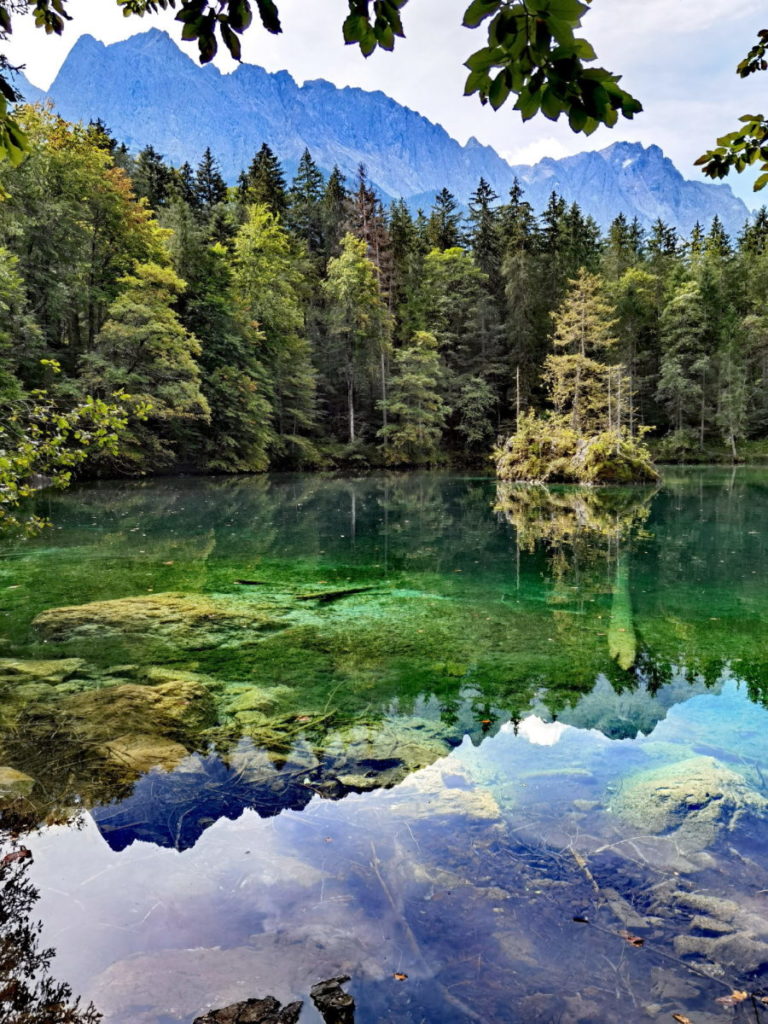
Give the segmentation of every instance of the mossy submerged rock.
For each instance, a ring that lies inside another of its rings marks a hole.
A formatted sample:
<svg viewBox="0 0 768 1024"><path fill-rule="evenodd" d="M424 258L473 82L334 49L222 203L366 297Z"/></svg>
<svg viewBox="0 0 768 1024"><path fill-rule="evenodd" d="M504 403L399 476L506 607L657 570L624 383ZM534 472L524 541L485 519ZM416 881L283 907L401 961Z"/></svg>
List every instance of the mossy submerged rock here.
<svg viewBox="0 0 768 1024"><path fill-rule="evenodd" d="M9 798L14 799L30 795L35 785L35 780L28 775L11 767L3 766L0 769L0 800Z"/></svg>
<svg viewBox="0 0 768 1024"><path fill-rule="evenodd" d="M303 1004L300 1000L283 1007L274 997L268 996L262 999L249 999L217 1010L213 1010L200 1017L196 1018L193 1024L297 1024Z"/></svg>
<svg viewBox="0 0 768 1024"><path fill-rule="evenodd" d="M425 719L412 718L389 720L369 726L355 725L330 733L324 745L324 755L337 779L348 789L362 791L389 786L399 782L415 770L422 768L447 755L451 748L442 728L438 724Z"/></svg>
<svg viewBox="0 0 768 1024"><path fill-rule="evenodd" d="M188 754L187 749L179 743L157 735L137 734L127 734L118 736L104 744L102 751L107 758L117 766L123 767L143 773L157 767L172 771Z"/></svg>
<svg viewBox="0 0 768 1024"><path fill-rule="evenodd" d="M746 813L764 813L768 808L768 800L749 786L745 778L709 756L694 756L677 762L637 773L624 780L619 790L610 802L610 809L628 823L646 833L659 834L673 833L691 850L700 850L710 845L721 830L733 828Z"/></svg>
<svg viewBox="0 0 768 1024"><path fill-rule="evenodd" d="M234 638L242 641L243 630L255 631L276 626L274 621L256 606L226 597L171 592L130 597L48 609L34 618L33 625L41 639L57 642L98 636L105 632L118 633L130 637L152 637L165 640L180 648L193 646L220 645Z"/></svg>
<svg viewBox="0 0 768 1024"><path fill-rule="evenodd" d="M194 733L215 723L216 717L213 699L207 688L201 683L188 678L151 685L125 684L80 693L62 700L60 706L80 735L104 740L131 733L169 735Z"/></svg>
<svg viewBox="0 0 768 1024"><path fill-rule="evenodd" d="M17 684L44 683L52 685L59 685L77 674L84 668L85 662L82 658L69 658L42 660L36 659L15 659L1 658L0 663L0 684Z"/></svg>

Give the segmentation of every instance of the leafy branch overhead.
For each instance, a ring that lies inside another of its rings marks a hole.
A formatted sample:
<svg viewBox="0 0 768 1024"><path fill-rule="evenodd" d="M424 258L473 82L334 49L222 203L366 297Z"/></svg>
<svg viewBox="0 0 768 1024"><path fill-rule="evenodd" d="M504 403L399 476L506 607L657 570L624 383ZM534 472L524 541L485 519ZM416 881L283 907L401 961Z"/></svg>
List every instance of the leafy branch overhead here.
<svg viewBox="0 0 768 1024"><path fill-rule="evenodd" d="M762 172L755 181L753 187L756 192L768 185L768 119L759 115L745 115L739 118L742 127L717 139L716 147L703 154L695 163L709 177L719 179L725 178L732 169L740 173L748 167L759 163ZM758 40L746 56L737 66L737 74L744 79L759 71L768 71L768 29L761 29L758 34Z"/></svg>
<svg viewBox="0 0 768 1024"><path fill-rule="evenodd" d="M465 64L469 71L465 91L467 95L478 93L482 102L498 109L512 93L518 97L515 107L526 121L540 112L553 121L566 113L572 130L590 135L600 124L614 126L621 114L629 119L642 110L641 103L619 85L620 77L604 69L584 66L597 58L589 41L574 34L589 6L579 0L526 0L519 2L504 0L473 0L465 13L464 25L475 29L488 19L488 45L475 52Z"/></svg>

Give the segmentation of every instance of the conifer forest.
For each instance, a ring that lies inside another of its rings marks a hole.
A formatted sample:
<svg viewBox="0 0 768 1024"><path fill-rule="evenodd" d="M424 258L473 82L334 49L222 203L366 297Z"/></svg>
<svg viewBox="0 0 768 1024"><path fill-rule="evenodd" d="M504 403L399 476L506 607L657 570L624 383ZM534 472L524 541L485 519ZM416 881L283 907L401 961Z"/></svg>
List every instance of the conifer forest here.
<svg viewBox="0 0 768 1024"><path fill-rule="evenodd" d="M270 146L263 144L232 187L223 180L215 154L206 149L197 166L172 167L150 145L134 157L104 124L71 125L43 106L28 106L18 114L33 144L28 158L18 167L0 166L0 394L8 430L35 448L35 423L60 422L72 469L87 475L135 475L174 471L239 473L283 469L488 465L490 452L526 415L546 408L553 400L552 353L579 280L605 338L603 386L615 393L600 405L614 425L634 432L644 423L655 457L672 462L759 456L768 429L768 211L762 209L735 239L716 220L684 237L660 220L647 229L619 214L606 231L554 192L541 212L533 210L520 183L502 197L481 179L466 209L444 188L428 210L411 210L402 200L384 207L361 166L355 181L334 170L326 176L306 151L291 181ZM92 441L81 459L72 454L72 439Z"/></svg>

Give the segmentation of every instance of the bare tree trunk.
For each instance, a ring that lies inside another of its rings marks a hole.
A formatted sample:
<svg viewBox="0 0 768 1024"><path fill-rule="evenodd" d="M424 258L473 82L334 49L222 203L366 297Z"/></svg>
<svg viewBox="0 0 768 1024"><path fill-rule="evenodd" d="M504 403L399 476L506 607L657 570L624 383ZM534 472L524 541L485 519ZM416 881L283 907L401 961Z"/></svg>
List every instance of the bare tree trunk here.
<svg viewBox="0 0 768 1024"><path fill-rule="evenodd" d="M349 433L349 443L355 443L355 424L354 401L354 388L351 373L348 378L348 387L347 391L348 397L348 411Z"/></svg>

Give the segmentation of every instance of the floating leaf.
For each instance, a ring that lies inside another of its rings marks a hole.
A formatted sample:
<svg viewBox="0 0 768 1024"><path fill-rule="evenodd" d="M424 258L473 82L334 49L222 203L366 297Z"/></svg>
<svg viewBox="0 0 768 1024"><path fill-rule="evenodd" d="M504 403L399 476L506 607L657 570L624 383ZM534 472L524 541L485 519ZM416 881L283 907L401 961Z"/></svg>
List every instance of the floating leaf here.
<svg viewBox="0 0 768 1024"><path fill-rule="evenodd" d="M32 855L30 850L26 848L22 848L5 855L0 862L0 865L4 866L13 862L22 860L31 859Z"/></svg>
<svg viewBox="0 0 768 1024"><path fill-rule="evenodd" d="M741 990L734 990L729 996L719 997L715 999L715 1002L725 1006L734 1006L744 1001L748 998L748 992Z"/></svg>
<svg viewBox="0 0 768 1024"><path fill-rule="evenodd" d="M678 1022L678 1024L693 1024L690 1018L684 1015L676 1013L672 1015L674 1020Z"/></svg>

